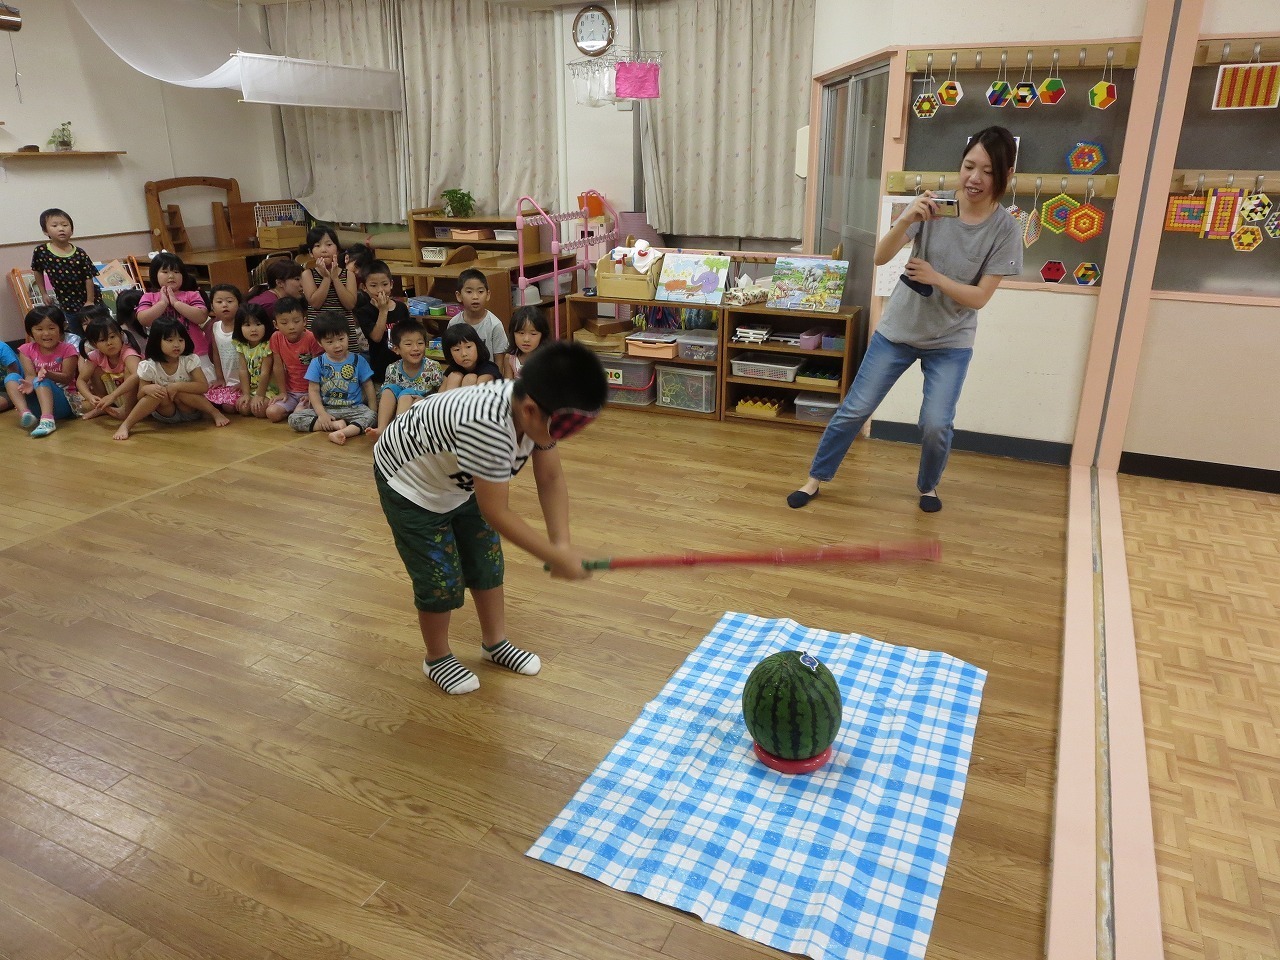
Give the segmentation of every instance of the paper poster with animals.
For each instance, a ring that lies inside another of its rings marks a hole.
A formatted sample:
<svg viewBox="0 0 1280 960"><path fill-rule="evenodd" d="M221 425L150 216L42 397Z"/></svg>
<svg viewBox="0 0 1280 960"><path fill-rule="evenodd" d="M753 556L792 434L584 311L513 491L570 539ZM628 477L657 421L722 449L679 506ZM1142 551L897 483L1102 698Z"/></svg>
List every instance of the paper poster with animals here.
<svg viewBox="0 0 1280 960"><path fill-rule="evenodd" d="M848 261L814 258L793 258L781 257L776 260L772 284L772 293L766 305L770 308L834 313L839 311L848 271Z"/></svg>
<svg viewBox="0 0 1280 960"><path fill-rule="evenodd" d="M730 262L729 255L677 253L665 253L662 262L662 270L656 292L655 300L685 303L720 304L725 288Z"/></svg>

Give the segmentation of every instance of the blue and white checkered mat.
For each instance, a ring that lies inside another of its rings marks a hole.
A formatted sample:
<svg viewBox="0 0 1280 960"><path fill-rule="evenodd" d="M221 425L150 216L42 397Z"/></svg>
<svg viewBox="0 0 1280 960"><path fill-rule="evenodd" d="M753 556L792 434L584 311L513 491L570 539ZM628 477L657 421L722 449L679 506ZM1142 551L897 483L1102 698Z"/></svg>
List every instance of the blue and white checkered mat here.
<svg viewBox="0 0 1280 960"><path fill-rule="evenodd" d="M817 958L879 958L885 960L924 958L963 794L985 672L954 657L737 613L727 613L675 674L527 854L692 914L718 926L776 948ZM785 776L763 766L754 756L741 713L741 691L751 670L763 657L788 648L808 651L829 665L844 697L843 721L832 761L813 775Z"/></svg>

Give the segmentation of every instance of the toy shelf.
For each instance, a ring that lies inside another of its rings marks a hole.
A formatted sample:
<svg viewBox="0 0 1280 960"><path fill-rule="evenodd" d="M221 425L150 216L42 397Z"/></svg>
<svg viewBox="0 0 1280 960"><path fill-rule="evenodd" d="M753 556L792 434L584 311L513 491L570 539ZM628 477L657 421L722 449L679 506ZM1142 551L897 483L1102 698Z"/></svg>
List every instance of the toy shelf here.
<svg viewBox="0 0 1280 960"><path fill-rule="evenodd" d="M760 306L723 307L719 325L722 331L719 355L722 366L720 407L723 419L768 423L792 427L825 429L825 422L798 419L793 409L796 397L802 393L816 393L838 399L848 391L861 356L861 348L865 335L865 322L858 307L847 313L826 313L780 310ZM803 383L737 375L733 373L733 361L742 359L746 354L765 354L777 357L804 360L823 358L828 366L839 366L839 379L828 384ZM778 332L797 334L815 327L823 327L845 340L843 349L809 349L781 344L757 344L734 342L732 338L737 325L753 322L768 322ZM736 412L739 400L756 397L781 401L782 407L775 416L762 416Z"/></svg>
<svg viewBox="0 0 1280 960"><path fill-rule="evenodd" d="M695 305L714 314L719 334L716 360L635 358L652 359L658 365L715 370L718 408L711 414L652 405L632 408L640 411L681 415L703 419L740 420L822 429L825 423L799 419L791 408L798 393L818 393L838 400L849 389L864 343L867 328L858 307L844 314L781 310L758 306ZM733 375L731 362L748 353L824 361L824 366L839 369L839 378L827 384L801 383ZM844 349L810 349L780 344L734 343L731 338L737 325L751 321L771 323L775 331L798 334L820 326L845 339ZM604 304L634 309L675 307L674 302L573 294L566 298L566 337L570 338L589 321L600 318L599 307ZM737 400L746 397L766 397L780 400L784 407L777 416L765 417L736 413ZM619 403L610 409L628 409Z"/></svg>

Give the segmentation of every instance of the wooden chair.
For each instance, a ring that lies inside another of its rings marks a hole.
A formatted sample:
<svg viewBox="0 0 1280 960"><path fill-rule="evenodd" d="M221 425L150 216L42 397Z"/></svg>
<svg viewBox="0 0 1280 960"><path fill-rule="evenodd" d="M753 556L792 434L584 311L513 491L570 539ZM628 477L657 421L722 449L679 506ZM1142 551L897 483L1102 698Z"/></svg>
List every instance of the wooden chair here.
<svg viewBox="0 0 1280 960"><path fill-rule="evenodd" d="M169 191L190 187L204 187L223 190L226 194L226 201L212 203L215 232L220 249L234 247L226 211L230 206L242 204L238 180L207 177L184 177L145 182L144 188L149 224L155 249L163 249L180 255L195 250L185 230L181 209L176 203L164 204L160 195Z"/></svg>

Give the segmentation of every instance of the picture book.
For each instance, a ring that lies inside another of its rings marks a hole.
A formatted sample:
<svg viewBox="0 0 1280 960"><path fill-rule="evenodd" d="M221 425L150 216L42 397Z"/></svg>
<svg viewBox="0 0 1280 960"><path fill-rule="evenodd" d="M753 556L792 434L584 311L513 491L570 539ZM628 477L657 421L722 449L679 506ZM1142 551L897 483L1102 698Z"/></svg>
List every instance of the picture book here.
<svg viewBox="0 0 1280 960"><path fill-rule="evenodd" d="M848 270L848 261L813 258L778 257L775 265L772 293L766 305L770 308L834 313L839 311Z"/></svg>
<svg viewBox="0 0 1280 960"><path fill-rule="evenodd" d="M730 262L729 256L717 254L693 254L676 252L665 254L662 261L662 269L655 296L655 300L687 303L720 304L725 288Z"/></svg>
<svg viewBox="0 0 1280 960"><path fill-rule="evenodd" d="M114 260L99 269L97 278L101 287L114 289L127 288L135 286L135 282L127 267L118 260Z"/></svg>

